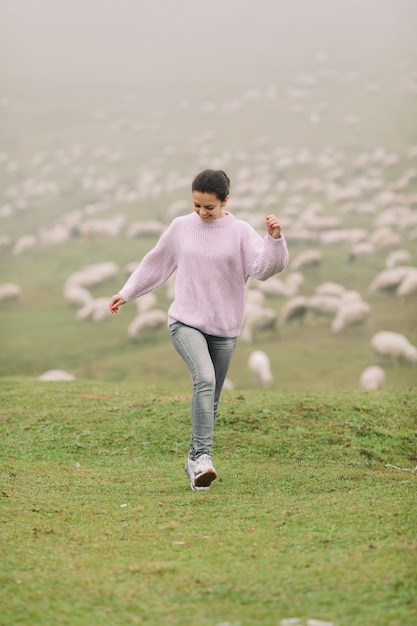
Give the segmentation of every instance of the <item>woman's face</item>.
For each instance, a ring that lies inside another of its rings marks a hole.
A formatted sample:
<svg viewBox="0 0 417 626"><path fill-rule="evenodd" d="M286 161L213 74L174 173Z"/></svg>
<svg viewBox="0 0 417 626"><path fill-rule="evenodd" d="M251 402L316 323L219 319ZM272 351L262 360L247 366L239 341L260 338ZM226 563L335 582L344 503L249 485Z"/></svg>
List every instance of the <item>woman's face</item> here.
<svg viewBox="0 0 417 626"><path fill-rule="evenodd" d="M223 201L220 201L215 194L205 193L194 191L192 194L194 211L198 214L201 220L205 222L214 220L225 216L223 209L227 203L228 197Z"/></svg>

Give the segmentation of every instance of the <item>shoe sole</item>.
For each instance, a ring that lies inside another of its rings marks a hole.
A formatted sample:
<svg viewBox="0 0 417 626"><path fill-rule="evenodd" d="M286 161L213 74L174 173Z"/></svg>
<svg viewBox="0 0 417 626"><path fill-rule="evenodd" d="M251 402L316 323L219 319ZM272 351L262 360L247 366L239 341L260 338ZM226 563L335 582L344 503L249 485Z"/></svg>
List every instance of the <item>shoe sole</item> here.
<svg viewBox="0 0 417 626"><path fill-rule="evenodd" d="M187 476L190 481L190 486L191 490L196 491L207 491L210 489L210 485L213 480L217 477L216 473L214 471L214 477L212 476L210 480L206 483L204 485L200 484L195 484L193 483L189 474L187 464L184 469ZM204 473L197 478L201 479L201 478L206 476L208 472ZM213 471L210 471L211 474L213 474Z"/></svg>
<svg viewBox="0 0 417 626"><path fill-rule="evenodd" d="M217 475L214 469L208 469L207 471L203 473L198 475L195 479L195 487L200 488L209 488L211 484L217 477Z"/></svg>

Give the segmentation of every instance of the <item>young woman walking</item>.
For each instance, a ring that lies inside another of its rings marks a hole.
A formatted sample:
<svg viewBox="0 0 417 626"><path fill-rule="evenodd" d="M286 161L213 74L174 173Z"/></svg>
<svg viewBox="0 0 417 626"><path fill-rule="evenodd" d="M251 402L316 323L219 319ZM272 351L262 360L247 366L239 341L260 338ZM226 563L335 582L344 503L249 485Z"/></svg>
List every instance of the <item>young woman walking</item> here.
<svg viewBox="0 0 417 626"><path fill-rule="evenodd" d="M196 491L206 491L217 476L212 461L213 431L222 389L234 351L243 320L245 301L245 286L249 275L263 281L287 267L289 258L288 251L279 220L273 215L266 215L266 234L263 238L247 222L238 219L226 210L231 182L224 171L207 169L197 175L191 185L193 208L191 213L175 218L151 251L147 253L118 294L112 296L108 308L116 314L120 306L159 287L175 272L175 295L168 312L168 324L172 343L188 367L193 381L191 412L192 429L189 452L185 467L191 488Z"/></svg>

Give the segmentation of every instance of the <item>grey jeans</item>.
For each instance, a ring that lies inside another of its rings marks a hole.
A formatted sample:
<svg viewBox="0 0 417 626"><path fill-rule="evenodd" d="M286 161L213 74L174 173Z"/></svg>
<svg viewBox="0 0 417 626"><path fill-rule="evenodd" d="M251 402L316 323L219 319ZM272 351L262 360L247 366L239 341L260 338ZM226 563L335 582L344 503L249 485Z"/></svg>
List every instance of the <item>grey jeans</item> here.
<svg viewBox="0 0 417 626"><path fill-rule="evenodd" d="M211 455L213 442L213 430L221 392L236 345L236 337L232 338L212 336L176 321L169 328L173 345L186 364L192 376L193 386L191 409L192 431L189 456L194 460L203 453Z"/></svg>

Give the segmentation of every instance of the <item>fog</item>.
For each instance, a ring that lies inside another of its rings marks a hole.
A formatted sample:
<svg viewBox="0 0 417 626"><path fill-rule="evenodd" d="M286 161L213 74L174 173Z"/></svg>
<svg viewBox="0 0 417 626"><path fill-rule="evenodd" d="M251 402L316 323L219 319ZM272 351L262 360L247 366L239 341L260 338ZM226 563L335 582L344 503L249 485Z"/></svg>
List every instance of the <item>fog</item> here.
<svg viewBox="0 0 417 626"><path fill-rule="evenodd" d="M363 65L370 67L400 63L416 53L417 3L413 0L262 0L243 2L239 0L213 0L206 2L190 0L1 0L1 63L3 95L9 97L46 97L52 100L109 97L119 90L132 90L148 102L176 99L180 97L213 98L220 92L228 94L256 83L266 84L308 63L314 55L320 55L346 70Z"/></svg>

